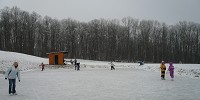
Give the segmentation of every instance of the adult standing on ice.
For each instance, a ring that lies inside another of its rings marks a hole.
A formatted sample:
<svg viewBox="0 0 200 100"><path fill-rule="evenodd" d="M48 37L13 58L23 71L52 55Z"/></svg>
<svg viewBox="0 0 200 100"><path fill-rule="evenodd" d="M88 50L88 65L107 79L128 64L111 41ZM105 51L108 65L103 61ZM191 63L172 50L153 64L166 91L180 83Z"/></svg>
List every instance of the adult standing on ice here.
<svg viewBox="0 0 200 100"><path fill-rule="evenodd" d="M172 62L170 62L170 66L169 66L168 70L170 73L171 79L173 82L174 74L174 67Z"/></svg>
<svg viewBox="0 0 200 100"><path fill-rule="evenodd" d="M165 80L165 72L166 68L165 63L166 62L162 61L160 66L161 72L161 79L164 80Z"/></svg>
<svg viewBox="0 0 200 100"><path fill-rule="evenodd" d="M13 66L9 68L8 69L5 75L5 79L8 79L9 81L9 94L12 95L12 94L17 95L15 88L16 86L16 79L18 76L18 80L20 83L20 71L18 67L18 63L16 62L14 62Z"/></svg>

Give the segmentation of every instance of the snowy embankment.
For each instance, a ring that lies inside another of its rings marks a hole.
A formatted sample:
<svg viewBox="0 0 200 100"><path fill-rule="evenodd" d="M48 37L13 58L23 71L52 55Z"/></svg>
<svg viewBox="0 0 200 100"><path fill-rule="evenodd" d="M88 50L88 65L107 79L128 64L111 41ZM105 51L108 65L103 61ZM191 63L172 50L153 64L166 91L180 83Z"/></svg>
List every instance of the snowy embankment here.
<svg viewBox="0 0 200 100"><path fill-rule="evenodd" d="M38 68L39 68L39 64L43 63L42 62L46 64L48 63L48 59L44 58L37 57L25 54L18 53L14 52L4 51L0 51L0 72L7 70L8 67L12 66L13 62L18 62L19 64L19 66L20 70L24 71L31 70Z"/></svg>

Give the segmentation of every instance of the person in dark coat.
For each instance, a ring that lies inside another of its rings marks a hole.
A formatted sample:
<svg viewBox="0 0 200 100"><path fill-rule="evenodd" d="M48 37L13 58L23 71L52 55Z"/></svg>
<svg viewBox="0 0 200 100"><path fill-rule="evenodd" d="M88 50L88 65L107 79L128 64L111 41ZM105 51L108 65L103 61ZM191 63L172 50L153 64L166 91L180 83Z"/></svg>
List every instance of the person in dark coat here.
<svg viewBox="0 0 200 100"><path fill-rule="evenodd" d="M144 61L138 61L139 64L140 62L140 66L143 65L144 65Z"/></svg>
<svg viewBox="0 0 200 100"><path fill-rule="evenodd" d="M77 70L80 70L80 63L77 63Z"/></svg>

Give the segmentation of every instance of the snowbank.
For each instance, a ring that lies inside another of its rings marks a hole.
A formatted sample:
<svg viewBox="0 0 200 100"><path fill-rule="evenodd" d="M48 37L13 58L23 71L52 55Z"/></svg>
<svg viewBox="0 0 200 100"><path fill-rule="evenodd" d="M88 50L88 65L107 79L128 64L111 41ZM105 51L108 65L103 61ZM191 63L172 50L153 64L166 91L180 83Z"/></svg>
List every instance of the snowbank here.
<svg viewBox="0 0 200 100"><path fill-rule="evenodd" d="M39 64L41 64L41 62L46 63L48 63L48 59L37 57L25 54L18 53L14 52L4 51L0 51L0 70L1 72L7 70L8 67L12 66L13 62L15 62L15 61L19 63L19 67L22 71L31 70L38 68Z"/></svg>

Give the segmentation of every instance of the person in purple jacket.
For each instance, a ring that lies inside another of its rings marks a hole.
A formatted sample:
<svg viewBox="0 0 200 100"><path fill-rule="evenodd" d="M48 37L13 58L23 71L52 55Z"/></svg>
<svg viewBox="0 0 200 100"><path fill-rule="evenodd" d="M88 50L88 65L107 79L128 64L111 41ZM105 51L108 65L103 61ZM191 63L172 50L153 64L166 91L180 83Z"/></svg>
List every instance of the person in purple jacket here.
<svg viewBox="0 0 200 100"><path fill-rule="evenodd" d="M169 66L168 70L170 73L171 79L173 82L174 76L174 67L172 62L170 62L170 66Z"/></svg>

